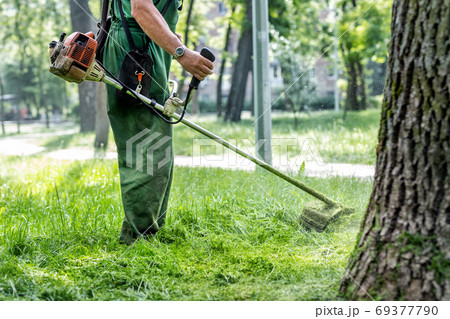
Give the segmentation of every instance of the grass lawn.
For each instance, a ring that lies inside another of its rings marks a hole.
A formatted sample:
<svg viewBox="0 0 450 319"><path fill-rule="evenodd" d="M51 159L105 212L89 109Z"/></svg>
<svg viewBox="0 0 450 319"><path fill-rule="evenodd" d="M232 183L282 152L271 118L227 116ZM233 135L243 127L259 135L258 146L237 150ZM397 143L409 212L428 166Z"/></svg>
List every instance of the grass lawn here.
<svg viewBox="0 0 450 319"><path fill-rule="evenodd" d="M303 147L311 147L311 142L315 143L315 147L325 162L338 163L369 164L375 164L375 152L380 116L378 108L357 112L348 112L346 120L342 119L342 112L337 114L332 111L313 112L308 114L304 113L299 115L299 127L295 130L294 119L289 113L273 113L272 136L280 142L289 144L289 156L301 155ZM228 140L233 140L240 147L252 152L254 148L254 132L253 119L245 119L238 123L225 123L212 115L197 117L187 117L214 133ZM93 147L94 137L93 133L73 134L52 137L43 140L41 145L47 147L51 150L79 146ZM193 155L193 139L205 138L200 134L181 124L174 127L174 147L176 155ZM215 147L202 147L202 154L215 153ZM115 150L112 134L110 134L109 151ZM274 153L281 152L282 147L273 147Z"/></svg>
<svg viewBox="0 0 450 319"><path fill-rule="evenodd" d="M274 113L272 119L272 138L281 140L285 139L285 143L292 143L292 140L297 140L297 146L289 146L290 156L301 154L302 148L308 140L314 143L325 162L361 164L375 164L376 157L375 152L380 116L380 112L377 108L359 112L348 112L346 120L341 119L343 114L330 111L312 112L308 114L304 113L299 115L299 127L295 129L293 117L289 114L283 113L279 114ZM194 119L197 123L219 136L228 140L234 139L239 147L246 148L245 140L250 141L254 146L254 132L253 119L245 119L238 123L224 123L213 116L205 119ZM175 127L174 144L176 155L192 155L192 138L203 138L203 136L183 125ZM273 147L273 152L277 153L281 148ZM253 147L250 147L249 151L253 151Z"/></svg>
<svg viewBox="0 0 450 319"><path fill-rule="evenodd" d="M344 219L340 225L334 225L323 233L309 232L298 224L298 216L303 206L311 198L280 179L260 171L250 172L200 168L176 168L166 226L150 241L141 240L131 247L118 244L118 238L122 217L117 167L114 161L90 161L80 162L51 160L40 157L23 158L15 157L0 157L0 300L292 300L323 300L336 299L338 286L348 257L351 252L369 196L372 182L368 180L335 177L326 179L298 177L335 199L355 208L357 213ZM359 159L370 163L373 156L368 153L369 146L362 148L360 153L341 156L338 146L332 145L337 139L365 140L368 131L376 117L374 111L367 111L358 117L356 129L349 130L345 124L331 121L332 114L324 115L328 124L321 126L313 125L307 117L302 118L301 135L314 134L330 141L323 151L328 157L346 161ZM287 135L293 134L291 125L283 125L274 118L274 131ZM250 130L239 124L216 129L220 133ZM188 132L177 131L179 147ZM206 125L213 130L216 124L211 122Z"/></svg>

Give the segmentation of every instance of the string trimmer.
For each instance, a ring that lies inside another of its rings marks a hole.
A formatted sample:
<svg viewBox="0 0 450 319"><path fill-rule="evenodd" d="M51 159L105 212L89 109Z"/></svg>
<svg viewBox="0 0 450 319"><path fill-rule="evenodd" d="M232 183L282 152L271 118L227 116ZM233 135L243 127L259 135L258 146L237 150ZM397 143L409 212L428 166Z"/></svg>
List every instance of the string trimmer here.
<svg viewBox="0 0 450 319"><path fill-rule="evenodd" d="M86 81L103 82L122 91L124 85L95 59L95 54L97 43L92 33L85 34L77 32L69 36L64 42L65 34L62 34L58 42L53 41L50 45L50 72L69 82L79 83ZM325 230L329 223L344 215L353 213L353 209L345 206L284 173L265 162L240 149L236 146L176 113L169 115L178 122L179 121L198 132L240 155L302 190L319 200L307 203L299 219L305 227L321 231ZM154 100L137 93L135 89L125 87L128 93L143 102L145 106L157 112L164 112L164 107ZM213 62L216 57L205 47L200 53ZM197 89L200 81L193 77L190 85L190 89ZM184 105L187 105L192 96L189 92Z"/></svg>

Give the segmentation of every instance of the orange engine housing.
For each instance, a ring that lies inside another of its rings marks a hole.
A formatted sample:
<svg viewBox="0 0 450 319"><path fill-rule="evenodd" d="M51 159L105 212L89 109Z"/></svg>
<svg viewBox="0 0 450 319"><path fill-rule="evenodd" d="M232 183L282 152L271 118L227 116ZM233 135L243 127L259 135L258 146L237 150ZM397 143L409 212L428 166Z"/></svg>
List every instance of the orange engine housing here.
<svg viewBox="0 0 450 319"><path fill-rule="evenodd" d="M95 54L97 46L97 41L93 38L94 34L91 32L85 33L77 32L72 34L65 40L64 45L70 48L66 56L73 60L74 62L78 64L81 69L87 70L90 66L95 57Z"/></svg>

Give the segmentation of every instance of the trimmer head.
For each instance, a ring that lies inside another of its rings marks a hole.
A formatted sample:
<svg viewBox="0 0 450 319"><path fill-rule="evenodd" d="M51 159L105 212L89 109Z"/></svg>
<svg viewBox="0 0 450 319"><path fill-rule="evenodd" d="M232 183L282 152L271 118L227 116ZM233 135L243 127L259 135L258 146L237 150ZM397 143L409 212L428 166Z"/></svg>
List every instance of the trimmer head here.
<svg viewBox="0 0 450 319"><path fill-rule="evenodd" d="M349 215L354 213L354 210L339 204L334 205L326 204L320 201L314 200L306 204L300 217L300 221L302 225L309 229L312 229L320 232L324 231L329 224L336 221L341 217L345 215Z"/></svg>

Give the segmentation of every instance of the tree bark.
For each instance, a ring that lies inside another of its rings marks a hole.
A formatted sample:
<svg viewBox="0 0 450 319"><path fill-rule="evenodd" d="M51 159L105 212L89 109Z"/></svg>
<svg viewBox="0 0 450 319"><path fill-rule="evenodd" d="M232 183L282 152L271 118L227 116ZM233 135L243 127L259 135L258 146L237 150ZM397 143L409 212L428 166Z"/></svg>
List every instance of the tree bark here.
<svg viewBox="0 0 450 319"><path fill-rule="evenodd" d="M43 82L42 77L40 72L37 72L37 80L40 94L39 95L37 100L38 110L43 106L44 106L46 128L50 128L50 122L49 107L48 107L45 94L43 94L44 90L43 89ZM31 114L31 110L29 112L30 116Z"/></svg>
<svg viewBox="0 0 450 319"><path fill-rule="evenodd" d="M95 128L95 138L94 147L98 149L106 149L108 144L109 130L109 121L107 112L106 101L106 88L104 83L97 83L97 92L96 96L97 100L96 103L97 109L96 108Z"/></svg>
<svg viewBox="0 0 450 319"><path fill-rule="evenodd" d="M90 132L95 130L96 95L96 82L83 82L78 86L79 100L80 132ZM71 17L72 27L73 31L87 32L91 31L95 32L97 28L88 4L90 0L69 0Z"/></svg>
<svg viewBox="0 0 450 319"><path fill-rule="evenodd" d="M224 120L239 121L244 104L247 82L249 72L252 67L252 0L247 0L246 9L246 19L243 24L243 30L238 45L238 56L233 71L232 82L225 112Z"/></svg>
<svg viewBox="0 0 450 319"><path fill-rule="evenodd" d="M346 110L352 110L356 111L359 110L358 102L357 97L357 87L358 77L357 72L356 65L353 61L349 61L348 64L348 79L346 103Z"/></svg>
<svg viewBox="0 0 450 319"><path fill-rule="evenodd" d="M359 80L358 79L357 93L360 98L359 101L358 106L358 110L363 110L367 109L367 99L366 88L364 71L364 67L361 61L358 61L356 64L357 68L357 72Z"/></svg>
<svg viewBox="0 0 450 319"><path fill-rule="evenodd" d="M350 299L421 300L450 300L450 106L450 2L437 0L423 1L395 0L393 6L388 78L384 93L374 186L355 250L348 261L346 273L341 282L341 293Z"/></svg>
<svg viewBox="0 0 450 319"><path fill-rule="evenodd" d="M216 108L217 116L220 117L222 116L223 105L222 96L223 77L224 75L227 59L229 52L229 45L232 28L232 23L231 19L233 15L235 10L234 4L231 9L230 19L229 19L225 37L225 42L224 47L222 53L222 58L217 85L216 104Z"/></svg>

